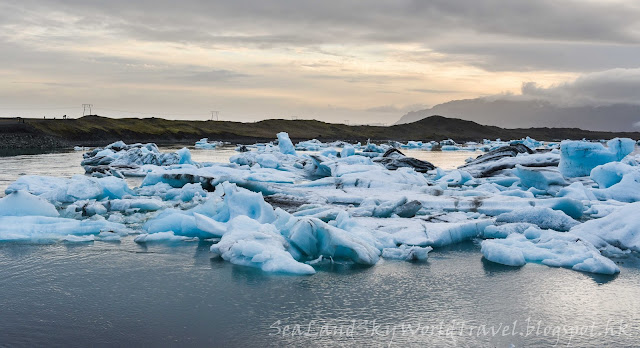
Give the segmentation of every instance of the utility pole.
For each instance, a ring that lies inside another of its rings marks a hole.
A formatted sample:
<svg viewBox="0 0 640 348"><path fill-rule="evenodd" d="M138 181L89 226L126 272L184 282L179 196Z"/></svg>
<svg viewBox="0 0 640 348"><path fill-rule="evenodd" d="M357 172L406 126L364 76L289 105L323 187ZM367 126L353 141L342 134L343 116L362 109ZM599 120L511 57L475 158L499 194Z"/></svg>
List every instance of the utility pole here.
<svg viewBox="0 0 640 348"><path fill-rule="evenodd" d="M347 125L349 125L349 121L347 118L345 121L346 126Z"/></svg>
<svg viewBox="0 0 640 348"><path fill-rule="evenodd" d="M93 105L91 104L82 104L83 110L83 116L87 115L86 111L88 110L89 111L88 115L92 115L92 109Z"/></svg>
<svg viewBox="0 0 640 348"><path fill-rule="evenodd" d="M211 111L211 119L212 121L215 115L215 117L216 121L220 120L218 119L219 111Z"/></svg>

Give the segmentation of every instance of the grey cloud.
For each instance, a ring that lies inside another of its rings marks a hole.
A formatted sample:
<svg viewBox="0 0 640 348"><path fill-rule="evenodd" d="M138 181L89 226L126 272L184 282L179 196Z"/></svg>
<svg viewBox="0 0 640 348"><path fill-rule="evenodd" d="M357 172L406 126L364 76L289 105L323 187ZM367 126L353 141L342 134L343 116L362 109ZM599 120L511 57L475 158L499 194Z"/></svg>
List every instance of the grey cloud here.
<svg viewBox="0 0 640 348"><path fill-rule="evenodd" d="M526 42L514 42L510 40L502 42L448 43L434 47L434 49L447 55L440 60L451 59L481 67L489 71L524 71L547 70L580 72L587 71L595 71L616 68L634 68L639 66L640 44L632 45L592 43L551 42L538 41ZM420 55L416 54L412 60L420 60ZM425 53L430 60L435 58Z"/></svg>
<svg viewBox="0 0 640 348"><path fill-rule="evenodd" d="M49 9L67 12L89 19L97 17L114 30L119 30L125 35L165 41L202 41L210 43L235 37L239 40L251 38L256 42L271 44L309 43L372 42L420 42L452 32L466 32L528 38L581 41L639 42L638 34L633 27L638 25L639 10L632 1L616 4L576 1L487 0L483 1L457 0L439 0L425 1L413 0L391 1L380 0L302 1L284 0L268 2L257 0L215 1L136 1L114 0L110 1L60 0L24 0L24 7ZM241 35L225 35L225 33L238 33Z"/></svg>
<svg viewBox="0 0 640 348"><path fill-rule="evenodd" d="M548 87L543 87L539 86L534 82L523 83L522 90L522 96L526 98L543 99L561 105L597 105L622 103L633 104L640 104L640 68L638 69L615 69L582 75L574 81Z"/></svg>
<svg viewBox="0 0 640 348"><path fill-rule="evenodd" d="M618 2L531 0L401 0L397 1L377 0L306 1L284 0L273 1L249 0L221 1L189 0L178 2L167 0L24 0L18 5L1 5L0 36L11 38L21 34L23 28L36 26L53 34L30 38L44 45L73 44L99 39L80 35L64 36L64 29L72 29L86 33L139 40L195 44L211 48L219 46L250 47L261 49L303 49L327 55L349 57L349 47L362 44L392 44L409 43L421 45L431 52L442 54L440 58L399 50L398 54L415 61L432 61L436 59L466 63L491 71L523 71L540 69L559 71L595 71L621 67L627 68L636 67L640 49L640 7L632 0ZM327 45L337 45L340 49L328 49Z"/></svg>

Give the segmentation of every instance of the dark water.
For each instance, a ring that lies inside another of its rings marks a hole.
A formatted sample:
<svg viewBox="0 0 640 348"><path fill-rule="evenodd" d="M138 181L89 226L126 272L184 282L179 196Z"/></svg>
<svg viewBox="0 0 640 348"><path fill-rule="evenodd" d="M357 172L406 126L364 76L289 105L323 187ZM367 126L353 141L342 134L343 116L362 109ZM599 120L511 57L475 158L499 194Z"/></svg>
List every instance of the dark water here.
<svg viewBox="0 0 640 348"><path fill-rule="evenodd" d="M514 268L483 262L477 244L465 243L433 252L427 264L385 261L373 267L358 267L343 265L324 265L316 275L304 277L273 275L210 258L207 244L189 244L138 246L129 237L121 243L30 245L0 244L0 342L8 345L41 346L139 345L148 346L281 346L287 344L299 346L343 345L374 346L510 346L568 345L577 346L632 346L638 344L640 272L636 261L630 260L621 265L622 273L616 277L596 277L568 270L536 265ZM593 327L592 332L570 338L570 333L550 331L564 326ZM479 325L496 329L509 325L506 335L472 330ZM409 333L408 326L422 327L420 332ZM298 324L301 331L285 331ZM620 333L621 322L625 329Z"/></svg>
<svg viewBox="0 0 640 348"><path fill-rule="evenodd" d="M210 257L208 244L191 243L138 245L129 236L120 243L56 244L49 245L0 244L0 346L284 346L499 346L637 346L640 338L640 262L634 257L621 260L619 276L598 276L532 264L517 269L483 261L478 245L470 242L434 250L426 263L383 261L372 267L327 264L319 266L317 275L303 277L266 274L255 269L237 266ZM67 176L83 172L78 165L81 153L67 153L17 157L0 159L1 189L21 173ZM194 159L200 160L212 154L194 152Z"/></svg>

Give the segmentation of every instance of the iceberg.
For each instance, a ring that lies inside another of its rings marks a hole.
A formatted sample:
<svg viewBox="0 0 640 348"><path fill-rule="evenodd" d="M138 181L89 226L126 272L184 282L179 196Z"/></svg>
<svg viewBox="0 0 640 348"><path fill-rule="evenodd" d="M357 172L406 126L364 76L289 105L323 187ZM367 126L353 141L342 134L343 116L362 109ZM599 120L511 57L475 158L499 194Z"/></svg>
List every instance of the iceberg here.
<svg viewBox="0 0 640 348"><path fill-rule="evenodd" d="M210 142L209 143L208 138L203 138L201 139L195 143L195 148L198 149L214 149L218 147L223 145L223 142L216 141L214 142Z"/></svg>
<svg viewBox="0 0 640 348"><path fill-rule="evenodd" d="M572 228L570 232L581 238L589 241L599 248L605 248L609 246L624 250L631 250L636 252L640 252L640 220L638 213L640 210L640 201L615 208L612 212L603 217L587 221Z"/></svg>
<svg viewBox="0 0 640 348"><path fill-rule="evenodd" d="M295 148L292 143L287 132L281 132L277 134L278 141L278 145L281 153L291 155L296 155Z"/></svg>
<svg viewBox="0 0 640 348"><path fill-rule="evenodd" d="M211 246L211 252L234 264L259 268L267 272L271 272L306 275L315 274L313 266L296 261L287 250L288 243L285 239L276 229L274 225L268 224L262 224L257 221L245 216L238 216L230 222L228 232L224 234L219 242Z"/></svg>
<svg viewBox="0 0 640 348"><path fill-rule="evenodd" d="M496 217L496 222L501 223L526 223L535 225L542 229L550 229L558 231L568 231L573 227L580 223L561 211L543 207L531 207L529 208L519 209L508 213L504 213Z"/></svg>
<svg viewBox="0 0 640 348"><path fill-rule="evenodd" d="M198 240L197 238L191 238L183 236L179 236L175 235L171 230L166 232L152 233L153 234L144 233L139 235L134 238L134 242L139 243L146 243L161 242L165 243L189 241Z"/></svg>
<svg viewBox="0 0 640 348"><path fill-rule="evenodd" d="M575 177L588 176L594 168L600 165L611 162L620 161L634 150L635 146L635 141L627 138L616 138L607 142L607 148L600 143L594 143L583 141L574 141L566 140L561 142L560 147L560 156L559 171L566 177L570 178Z"/></svg>
<svg viewBox="0 0 640 348"><path fill-rule="evenodd" d="M533 187L542 190L549 190L553 185L560 186L564 186L568 185L564 178L556 168L537 168L525 167L517 163L513 172L520 180L521 185L527 188Z"/></svg>
<svg viewBox="0 0 640 348"><path fill-rule="evenodd" d="M124 175L140 175L142 166L146 165L161 166L167 166L181 164L190 164L195 165L191 158L189 150L185 148L172 153L163 153L158 149L157 145L152 143L144 144L136 144L128 145L121 141L111 144L103 148L96 148L83 154L83 159L81 163L87 174L102 176L114 175L114 173L121 173Z"/></svg>
<svg viewBox="0 0 640 348"><path fill-rule="evenodd" d="M78 220L58 217L36 216L0 216L0 241L39 242L51 242L65 239L69 235L80 236L93 235L97 235L103 232L113 232L122 235L128 234L131 231L123 225L118 223L109 222L104 220Z"/></svg>
<svg viewBox="0 0 640 348"><path fill-rule="evenodd" d="M578 271L611 275L620 272L618 266L611 260L601 255L599 251L590 243L582 240L572 233L538 229L531 227L522 234L516 233L509 234L505 239L489 239L481 242L481 252L486 259L493 262L511 266L521 266L530 262L543 264L548 266L569 268Z"/></svg>
<svg viewBox="0 0 640 348"><path fill-rule="evenodd" d="M391 259L409 261L424 261L428 259L428 253L434 249L430 247L423 247L402 245L396 248L384 248L382 253L382 257L386 259Z"/></svg>
<svg viewBox="0 0 640 348"><path fill-rule="evenodd" d="M628 202L630 203L640 201L640 168L636 166L631 166L627 164L619 162L611 162L606 164L597 166L591 171L590 178L598 184L599 189L593 189L592 192L598 200L606 200L611 199L623 202Z"/></svg>
<svg viewBox="0 0 640 348"><path fill-rule="evenodd" d="M0 199L0 216L32 216L57 217L60 215L54 205L44 199L25 191L20 190L11 193L8 195Z"/></svg>

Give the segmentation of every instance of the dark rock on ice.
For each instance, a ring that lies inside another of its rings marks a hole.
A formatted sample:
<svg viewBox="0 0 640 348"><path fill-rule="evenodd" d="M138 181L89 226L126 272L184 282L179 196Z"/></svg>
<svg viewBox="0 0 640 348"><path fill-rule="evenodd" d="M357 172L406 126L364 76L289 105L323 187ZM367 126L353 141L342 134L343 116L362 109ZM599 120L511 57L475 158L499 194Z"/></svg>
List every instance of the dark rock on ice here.
<svg viewBox="0 0 640 348"><path fill-rule="evenodd" d="M429 162L420 160L415 158L405 156L402 152L395 148L387 150L382 157L378 157L373 159L373 161L381 164L390 170L395 170L401 167L408 167L412 168L416 171L422 173L435 169L435 166Z"/></svg>

